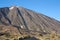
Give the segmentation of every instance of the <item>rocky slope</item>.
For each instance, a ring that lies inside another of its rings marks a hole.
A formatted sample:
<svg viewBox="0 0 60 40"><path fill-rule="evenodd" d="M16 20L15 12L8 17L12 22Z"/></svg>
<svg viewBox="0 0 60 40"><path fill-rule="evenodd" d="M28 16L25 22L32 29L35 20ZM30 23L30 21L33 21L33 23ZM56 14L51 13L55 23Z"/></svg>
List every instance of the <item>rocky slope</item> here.
<svg viewBox="0 0 60 40"><path fill-rule="evenodd" d="M35 12L31 10L21 7L15 6L11 6L13 7L8 7L0 8L0 31L1 33L3 29L3 32L8 32L6 31L13 33L11 34L16 34L16 35L20 33L21 34L23 34L23 32L32 33L37 32L43 34L51 33L53 31L57 32L55 33L60 33L60 22L54 19L40 13Z"/></svg>

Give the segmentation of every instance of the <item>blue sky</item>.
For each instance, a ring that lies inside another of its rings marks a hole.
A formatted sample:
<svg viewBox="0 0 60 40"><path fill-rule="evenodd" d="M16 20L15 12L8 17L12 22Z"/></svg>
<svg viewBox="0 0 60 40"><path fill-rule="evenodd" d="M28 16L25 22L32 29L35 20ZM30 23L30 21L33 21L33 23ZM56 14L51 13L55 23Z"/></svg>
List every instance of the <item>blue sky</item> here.
<svg viewBox="0 0 60 40"><path fill-rule="evenodd" d="M0 0L0 8L3 7L16 6L21 6L35 11L38 12L42 13L46 15L54 18L60 21L60 0Z"/></svg>

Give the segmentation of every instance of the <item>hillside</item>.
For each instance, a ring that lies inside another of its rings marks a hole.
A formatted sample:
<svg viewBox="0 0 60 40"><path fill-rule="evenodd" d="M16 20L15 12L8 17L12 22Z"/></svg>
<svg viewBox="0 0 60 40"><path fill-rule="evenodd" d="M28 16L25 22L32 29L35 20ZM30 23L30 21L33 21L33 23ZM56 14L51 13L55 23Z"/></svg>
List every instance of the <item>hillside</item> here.
<svg viewBox="0 0 60 40"><path fill-rule="evenodd" d="M53 18L47 16L43 14L35 12L31 10L21 7L15 6L11 6L13 7L8 7L0 8L0 36L2 32L3 36L6 34L7 33L14 36L18 36L19 35L21 37L25 35L26 36L27 35L31 35L35 37L35 35L42 34L42 35L51 34L53 32L58 33L56 34L60 34L60 21L58 21ZM3 37L3 38L4 38L5 37Z"/></svg>

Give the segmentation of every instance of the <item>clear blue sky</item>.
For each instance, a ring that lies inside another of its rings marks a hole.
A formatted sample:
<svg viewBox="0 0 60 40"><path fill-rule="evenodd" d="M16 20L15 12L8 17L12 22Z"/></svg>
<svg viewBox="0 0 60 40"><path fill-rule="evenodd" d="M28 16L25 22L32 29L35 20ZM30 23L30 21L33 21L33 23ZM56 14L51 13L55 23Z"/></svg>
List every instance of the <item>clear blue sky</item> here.
<svg viewBox="0 0 60 40"><path fill-rule="evenodd" d="M60 0L0 0L0 8L3 7L14 6L12 5L20 6L33 10L37 12L39 12L51 17L52 17L60 21Z"/></svg>

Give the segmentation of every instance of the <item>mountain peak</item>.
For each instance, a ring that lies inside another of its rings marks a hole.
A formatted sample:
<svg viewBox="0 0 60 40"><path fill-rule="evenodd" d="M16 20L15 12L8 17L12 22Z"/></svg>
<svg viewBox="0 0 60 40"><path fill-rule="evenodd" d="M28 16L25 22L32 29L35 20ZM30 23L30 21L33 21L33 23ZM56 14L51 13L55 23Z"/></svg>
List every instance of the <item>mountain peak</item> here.
<svg viewBox="0 0 60 40"><path fill-rule="evenodd" d="M9 8L10 10L18 8L16 7L18 6L13 6Z"/></svg>
<svg viewBox="0 0 60 40"><path fill-rule="evenodd" d="M18 6L12 6L8 9L11 10L13 10L14 8L14 10L18 8L18 9L22 10L20 9L26 9L24 7Z"/></svg>

